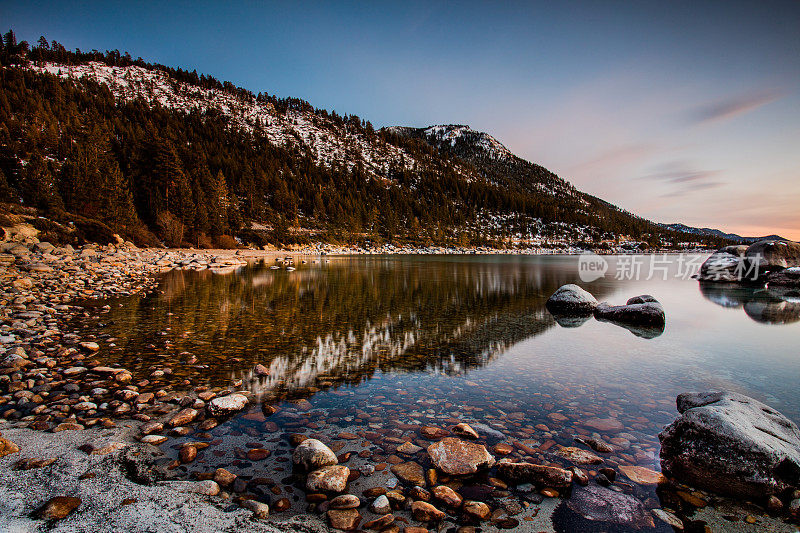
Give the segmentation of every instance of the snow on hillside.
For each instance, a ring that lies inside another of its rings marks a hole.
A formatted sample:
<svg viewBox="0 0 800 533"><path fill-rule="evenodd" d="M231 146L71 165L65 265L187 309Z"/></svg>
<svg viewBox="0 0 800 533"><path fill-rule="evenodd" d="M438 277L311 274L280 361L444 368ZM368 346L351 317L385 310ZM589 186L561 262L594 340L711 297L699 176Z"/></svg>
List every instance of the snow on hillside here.
<svg viewBox="0 0 800 533"><path fill-rule="evenodd" d="M62 78L87 79L107 85L117 99L130 101L141 97L147 102L183 112L216 110L230 116L232 126L248 131L262 130L272 144L280 146L300 145L309 148L318 164L330 167L334 162L345 163L350 170L356 165L359 157L363 159L365 171L374 175L384 177L391 166L413 168L415 161L409 154L394 146L369 142L365 137L322 117L305 112L290 109L284 114L278 114L271 103L258 102L253 98L243 98L218 89L207 89L174 80L163 71L135 66L116 67L97 62L81 65L67 65L51 63L31 64L33 70L52 74Z"/></svg>
<svg viewBox="0 0 800 533"><path fill-rule="evenodd" d="M435 125L424 130L424 134L430 139L438 143L449 143L451 147L455 147L457 142L462 139L469 143L471 146L479 149L486 153L490 158L497 159L511 158L514 155L505 146L490 135L486 133L473 130L468 126L458 125Z"/></svg>

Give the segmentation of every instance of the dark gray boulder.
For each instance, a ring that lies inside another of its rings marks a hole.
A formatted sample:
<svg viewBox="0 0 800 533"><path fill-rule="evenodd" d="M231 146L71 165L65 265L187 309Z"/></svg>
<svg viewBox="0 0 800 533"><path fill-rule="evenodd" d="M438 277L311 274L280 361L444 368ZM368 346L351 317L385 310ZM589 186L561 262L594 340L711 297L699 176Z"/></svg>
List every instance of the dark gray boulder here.
<svg viewBox="0 0 800 533"><path fill-rule="evenodd" d="M617 306L611 306L604 302L597 306L594 311L594 316L599 320L608 321L627 325L638 326L659 327L663 328L665 324L665 313L662 305L653 297L649 295L641 295L629 299L625 305Z"/></svg>
<svg viewBox="0 0 800 533"><path fill-rule="evenodd" d="M547 309L555 315L570 316L591 315L593 310L597 305L597 300L589 292L574 284L567 284L556 290L546 303Z"/></svg>
<svg viewBox="0 0 800 533"><path fill-rule="evenodd" d="M768 287L772 288L775 287L783 287L800 289L800 267L791 267L769 274L767 279Z"/></svg>
<svg viewBox="0 0 800 533"><path fill-rule="evenodd" d="M586 487L576 487L570 499L565 501L563 505L586 521L577 529L578 523L573 523L572 531L604 531L615 526L632 530L647 529L655 527L653 517L640 501L631 496L596 485L591 485Z"/></svg>
<svg viewBox="0 0 800 533"><path fill-rule="evenodd" d="M744 257L756 268L761 272L772 271L795 267L800 267L800 243L791 241L773 240L763 240L752 244L748 247Z"/></svg>
<svg viewBox="0 0 800 533"><path fill-rule="evenodd" d="M762 501L770 496L800 486L800 431L796 425L776 410L752 398L733 392L682 393L677 399L677 409L682 415L660 433L662 471L667 475L685 483L710 491L740 498Z"/></svg>
<svg viewBox="0 0 800 533"><path fill-rule="evenodd" d="M740 281L745 253L748 247L745 245L739 245L735 246L727 246L720 249L713 253L701 266L696 278L702 281L735 282Z"/></svg>

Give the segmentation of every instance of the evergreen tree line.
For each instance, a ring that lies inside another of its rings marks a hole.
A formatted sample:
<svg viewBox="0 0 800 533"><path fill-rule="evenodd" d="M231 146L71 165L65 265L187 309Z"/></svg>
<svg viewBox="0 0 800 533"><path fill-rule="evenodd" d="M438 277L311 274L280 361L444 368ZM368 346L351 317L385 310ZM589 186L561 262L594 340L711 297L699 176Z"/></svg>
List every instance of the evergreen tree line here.
<svg viewBox="0 0 800 533"><path fill-rule="evenodd" d="M554 198L529 185L550 178L546 170L521 160L513 170L442 153L422 140L374 128L357 117L315 110L304 101L255 95L208 77L169 68L170 76L198 85L230 91L243 98L267 99L277 108L313 112L334 130L343 127L375 143L396 145L422 163L415 168L393 167L381 178L368 174L359 153L354 156L351 167L340 161L329 167L317 165L308 147L273 146L257 127L254 132L233 129L225 116L214 111L182 113L142 101L118 102L106 86L86 80L66 80L25 69L26 61L53 61L72 63L100 60L111 64L155 67L117 52L71 52L43 38L33 49L9 32L3 38L0 63L0 199L35 207L57 220L69 214L100 222L119 234L143 244L154 244L159 238L170 245L231 246L235 235L256 243L287 244L305 238L288 230L298 225L317 229L324 239L343 241L366 237L377 240L406 240L418 243L482 244L487 237L476 233L471 243L451 231L487 211L593 226L599 238L608 232L648 238L668 232L586 194L591 210L576 198ZM266 235L249 230L252 222L265 223L272 231ZM466 166L483 179L466 180L461 170Z"/></svg>

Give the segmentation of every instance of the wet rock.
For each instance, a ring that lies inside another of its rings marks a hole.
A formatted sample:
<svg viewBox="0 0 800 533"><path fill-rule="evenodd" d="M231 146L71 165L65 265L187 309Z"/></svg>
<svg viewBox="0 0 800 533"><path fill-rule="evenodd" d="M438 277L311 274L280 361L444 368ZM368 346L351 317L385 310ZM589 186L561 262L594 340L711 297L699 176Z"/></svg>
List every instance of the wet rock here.
<svg viewBox="0 0 800 533"><path fill-rule="evenodd" d="M231 394L229 395L215 398L209 402L208 407L207 407L210 414L215 417L231 415L244 409L248 403L248 399L246 396L239 394Z"/></svg>
<svg viewBox="0 0 800 533"><path fill-rule="evenodd" d="M425 438L429 440L434 440L442 438L447 436L450 434L447 430L440 428L429 426L425 426L420 429L420 434Z"/></svg>
<svg viewBox="0 0 800 533"><path fill-rule="evenodd" d="M463 503L463 509L464 514L473 519L481 521L485 520L490 516L491 511L488 505L482 502L468 500Z"/></svg>
<svg viewBox="0 0 800 533"><path fill-rule="evenodd" d="M266 519L269 515L269 507L267 504L250 499L241 502L241 507L249 510L253 512L253 516L260 519Z"/></svg>
<svg viewBox="0 0 800 533"><path fill-rule="evenodd" d="M323 467L337 465L338 459L334 452L327 446L319 440L310 438L300 443L295 449L293 453L293 463L303 468L307 471L315 470Z"/></svg>
<svg viewBox="0 0 800 533"><path fill-rule="evenodd" d="M573 475L571 471L557 467L540 465L528 463L501 463L498 467L498 473L500 477L515 484L526 483L532 483L538 486L557 488L568 488L572 485Z"/></svg>
<svg viewBox="0 0 800 533"><path fill-rule="evenodd" d="M482 469L489 468L495 463L495 459L486 449L483 445L464 441L451 437L447 437L429 446L427 451L436 468L442 472L452 475L462 475L473 474Z"/></svg>
<svg viewBox="0 0 800 533"><path fill-rule="evenodd" d="M325 466L308 474L306 481L306 489L313 492L344 492L346 489L348 478L350 474L349 468L339 465L334 466Z"/></svg>
<svg viewBox="0 0 800 533"><path fill-rule="evenodd" d="M636 483L642 485L657 485L666 482L665 476L661 473L645 467L638 466L620 465L619 468L620 472Z"/></svg>
<svg viewBox="0 0 800 533"><path fill-rule="evenodd" d="M168 440L166 436L152 434L144 436L139 441L146 444L157 445L161 444L167 440Z"/></svg>
<svg viewBox="0 0 800 533"><path fill-rule="evenodd" d="M463 438L477 440L479 437L478 433L471 427L465 423L460 423L455 426L452 429L453 434Z"/></svg>
<svg viewBox="0 0 800 533"><path fill-rule="evenodd" d="M554 294L550 296L546 303L547 309L552 313L560 315L584 315L591 314L594 309L598 304L596 299L589 292L574 284L567 284L556 290Z"/></svg>
<svg viewBox="0 0 800 533"><path fill-rule="evenodd" d="M16 444L9 440L3 437L0 437L0 457L4 457L11 454L19 452L20 448Z"/></svg>
<svg viewBox="0 0 800 533"><path fill-rule="evenodd" d="M359 507L361 503L359 498L357 496L350 494L345 494L336 497L329 501L329 509L351 509Z"/></svg>
<svg viewBox="0 0 800 533"><path fill-rule="evenodd" d="M172 427L185 426L189 424L195 420L199 414L198 411L192 408L186 408L180 411L169 420L168 424Z"/></svg>
<svg viewBox="0 0 800 533"><path fill-rule="evenodd" d="M679 394L677 401L678 412L682 415L659 435L661 442L661 465L664 473L690 485L735 497L760 500L797 486L800 482L800 431L796 425L776 410L752 398L733 392Z"/></svg>
<svg viewBox="0 0 800 533"><path fill-rule="evenodd" d="M347 531L355 530L362 518L358 510L356 509L346 509L342 510L332 509L327 511L328 522L332 528Z"/></svg>
<svg viewBox="0 0 800 533"><path fill-rule="evenodd" d="M160 484L178 492L199 494L209 496L217 496L220 492L220 487L215 481L208 479L210 480L194 481L165 481L160 483Z"/></svg>
<svg viewBox="0 0 800 533"><path fill-rule="evenodd" d="M789 241L775 240L771 239L756 242L750 245L745 252L745 257L752 266L760 272L778 270L793 267L800 267L800 243Z"/></svg>
<svg viewBox="0 0 800 533"><path fill-rule="evenodd" d="M603 459L593 453L576 447L565 447L558 450L555 454L575 464L581 465L592 464L599 464L603 462Z"/></svg>
<svg viewBox="0 0 800 533"><path fill-rule="evenodd" d="M420 501L414 501L411 506L411 511L413 518L421 522L440 521L445 518L445 513L441 511L429 503Z"/></svg>
<svg viewBox="0 0 800 533"><path fill-rule="evenodd" d="M363 528L365 529L381 531L385 531L387 527L394 523L395 519L394 515L390 514L384 514L384 515L371 521L367 522L363 524Z"/></svg>
<svg viewBox="0 0 800 533"><path fill-rule="evenodd" d="M198 451L196 447L191 445L185 445L180 448L179 453L179 458L180 462L185 464L193 461L197 456Z"/></svg>
<svg viewBox="0 0 800 533"><path fill-rule="evenodd" d="M793 267L769 274L767 280L769 288L792 288L796 289L800 288L800 267Z"/></svg>
<svg viewBox="0 0 800 533"><path fill-rule="evenodd" d="M403 482L409 485L414 485L424 487L426 483L424 469L418 463L412 462L407 462L394 465L390 469L393 474Z"/></svg>
<svg viewBox="0 0 800 533"><path fill-rule="evenodd" d="M413 455L417 453L422 450L422 447L415 445L412 443L407 441L397 447L396 450L399 453L406 455Z"/></svg>
<svg viewBox="0 0 800 533"><path fill-rule="evenodd" d="M684 525L682 520L673 514L663 509L653 509L652 513L655 517L677 530L680 531L684 530Z"/></svg>
<svg viewBox="0 0 800 533"><path fill-rule="evenodd" d="M379 495L370 506L371 511L377 514L385 514L391 512L391 508L389 500L385 495Z"/></svg>
<svg viewBox="0 0 800 533"><path fill-rule="evenodd" d="M55 462L56 458L24 458L26 459L21 459L15 463L14 468L17 470L27 470L46 467Z"/></svg>
<svg viewBox="0 0 800 533"><path fill-rule="evenodd" d="M81 503L81 499L76 497L60 496L51 498L36 513L39 518L46 520L59 520L66 517L77 509Z"/></svg>
<svg viewBox="0 0 800 533"><path fill-rule="evenodd" d="M744 256L747 249L747 245L740 245L736 246L728 246L716 251L702 264L696 279L703 281L736 282L740 281L744 265Z"/></svg>
<svg viewBox="0 0 800 533"><path fill-rule="evenodd" d="M444 485L440 485L433 488L431 492L435 498L445 504L446 507L457 508L461 506L463 498L451 488Z"/></svg>
<svg viewBox="0 0 800 533"><path fill-rule="evenodd" d="M614 448L610 445L606 443L601 440L587 437L576 437L574 441L584 444L593 450L600 453L609 453L613 452Z"/></svg>
<svg viewBox="0 0 800 533"><path fill-rule="evenodd" d="M663 328L665 324L665 313L662 305L654 298L648 295L643 295L629 299L625 305L617 306L611 306L604 302L598 305L594 311L594 315L598 320L602 320L631 325L640 326L647 326Z"/></svg>
<svg viewBox="0 0 800 533"><path fill-rule="evenodd" d="M593 485L575 490L570 499L566 500L566 504L571 510L590 522L598 529L610 525L622 526L637 529L645 527L654 527L653 519L651 515L638 500L630 496L601 487Z"/></svg>
<svg viewBox="0 0 800 533"><path fill-rule="evenodd" d="M238 476L223 468L218 468L214 473L213 480L218 483L222 487L227 487L234 483Z"/></svg>

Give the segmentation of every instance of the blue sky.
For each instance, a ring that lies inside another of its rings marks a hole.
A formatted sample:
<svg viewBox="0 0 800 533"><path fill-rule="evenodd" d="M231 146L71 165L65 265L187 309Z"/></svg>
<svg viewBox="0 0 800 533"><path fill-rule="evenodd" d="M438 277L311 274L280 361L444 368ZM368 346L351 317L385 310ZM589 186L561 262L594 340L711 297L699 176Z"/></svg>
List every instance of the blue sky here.
<svg viewBox="0 0 800 533"><path fill-rule="evenodd" d="M19 38L34 41L42 34L71 48L128 51L147 60L204 72L252 90L307 99L315 106L359 115L377 126L458 123L491 133L518 155L544 165L586 191L654 220L715 227L746 234L778 233L800 240L800 2L575 2L565 5L530 2L279 3L129 2L2 2L0 8L2 28L13 27Z"/></svg>

